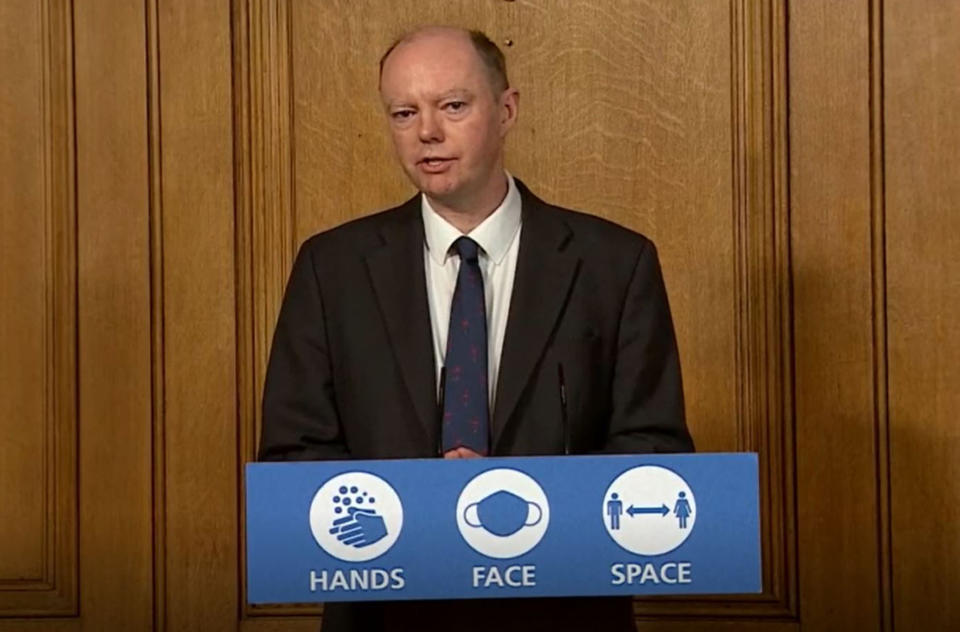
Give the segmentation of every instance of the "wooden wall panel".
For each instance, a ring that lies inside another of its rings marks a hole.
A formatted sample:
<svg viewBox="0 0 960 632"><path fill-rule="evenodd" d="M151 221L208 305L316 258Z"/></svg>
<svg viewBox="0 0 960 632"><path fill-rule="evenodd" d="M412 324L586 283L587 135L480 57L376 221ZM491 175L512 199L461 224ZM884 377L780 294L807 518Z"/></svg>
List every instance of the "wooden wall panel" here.
<svg viewBox="0 0 960 632"><path fill-rule="evenodd" d="M237 457L240 464L255 460L259 439L262 393L273 330L292 261L299 243L294 234L295 218L293 180L292 88L291 39L293 13L291 3L284 1L245 0L233 3L233 71L235 172L237 329L236 340L237 374L237 409L240 425ZM239 539L241 621L244 630L317 629L317 618L302 615L320 615L320 608L259 607L246 603L245 531L241 520ZM301 614L301 619L283 618L284 614ZM245 516L245 505L241 496L240 511Z"/></svg>
<svg viewBox="0 0 960 632"><path fill-rule="evenodd" d="M895 630L913 630L921 620L923 629L944 630L960 628L960 564L960 424L956 421L960 405L960 333L957 326L960 303L960 57L960 5L929 1L909 3L884 2L886 217L888 304L891 492Z"/></svg>
<svg viewBox="0 0 960 632"><path fill-rule="evenodd" d="M231 7L227 2L158 2L157 24L159 69L161 236L163 360L163 454L154 475L163 479L163 565L164 589L160 599L157 626L169 630L233 631L237 628L239 573L239 492L235 328L236 310L234 244L233 121L231 67Z"/></svg>
<svg viewBox="0 0 960 632"><path fill-rule="evenodd" d="M291 46L292 10L288 2L249 0L234 3L234 79L237 282L238 292L237 336L239 407L240 418L247 421L241 430L240 457L244 461L254 459L259 441L260 404L267 360L275 322L293 258L299 243L294 234L293 167Z"/></svg>
<svg viewBox="0 0 960 632"><path fill-rule="evenodd" d="M0 5L0 65L6 78L0 85L0 438L0 616L39 614L48 616L73 613L77 607L76 369L76 246L74 182L72 60L73 35L68 6L60 3L11 2Z"/></svg>
<svg viewBox="0 0 960 632"><path fill-rule="evenodd" d="M0 302L4 307L0 324L0 436L6 438L0 445L0 506L11 508L19 519L0 521L0 541L4 542L0 563L0 583L42 582L45 520L43 473L46 365L45 324L47 253L44 157L42 140L46 127L43 114L43 44L41 14L34 2L19 2L0 5L0 65L13 71L0 86L0 165Z"/></svg>
<svg viewBox="0 0 960 632"><path fill-rule="evenodd" d="M790 4L790 162L792 271L795 338L795 380L800 591L800 618L805 629L882 629L880 576L877 561L880 553L877 452L878 432L875 402L874 258L871 246L874 221L871 112L871 19L869 3L804 2Z"/></svg>
<svg viewBox="0 0 960 632"><path fill-rule="evenodd" d="M73 16L76 33L76 105L78 252L78 306L80 429L79 477L80 485L80 570L82 627L87 630L148 629L152 623L153 597L152 528L152 387L148 153L145 13L143 4L117 0L76 3Z"/></svg>

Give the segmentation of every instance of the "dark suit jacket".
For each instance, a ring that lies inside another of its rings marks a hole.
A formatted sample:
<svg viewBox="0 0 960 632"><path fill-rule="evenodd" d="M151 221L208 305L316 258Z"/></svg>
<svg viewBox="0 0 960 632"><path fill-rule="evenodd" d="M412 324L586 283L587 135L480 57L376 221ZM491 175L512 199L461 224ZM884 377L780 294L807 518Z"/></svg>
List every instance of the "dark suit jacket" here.
<svg viewBox="0 0 960 632"><path fill-rule="evenodd" d="M692 452L693 444L685 425L680 370L673 326L655 248L647 238L599 218L548 205L517 180L522 199L522 225L520 247L491 424L491 452L494 456L559 454L565 450L557 365L562 365L567 393L568 437L571 453ZM437 388L424 267L424 235L418 195L400 206L311 237L301 248L291 273L274 337L264 392L261 460L375 459L436 456L438 440ZM534 599L327 605L324 632L446 628L506 630L562 630L601 626L605 630L633 630L629 599Z"/></svg>

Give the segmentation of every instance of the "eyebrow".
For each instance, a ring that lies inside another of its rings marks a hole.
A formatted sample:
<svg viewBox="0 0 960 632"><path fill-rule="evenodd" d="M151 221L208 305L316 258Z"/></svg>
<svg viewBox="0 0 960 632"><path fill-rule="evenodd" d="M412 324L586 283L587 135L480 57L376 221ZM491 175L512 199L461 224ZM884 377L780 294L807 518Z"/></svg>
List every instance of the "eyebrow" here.
<svg viewBox="0 0 960 632"><path fill-rule="evenodd" d="M438 101L451 97L458 96L472 96L473 92L467 88L456 88L443 93L437 97Z"/></svg>
<svg viewBox="0 0 960 632"><path fill-rule="evenodd" d="M432 99L433 102L438 102L453 97L471 97L475 95L469 88L455 88L441 93ZM396 100L388 101L386 105L390 108L402 107L405 106L413 104L405 99L398 99Z"/></svg>

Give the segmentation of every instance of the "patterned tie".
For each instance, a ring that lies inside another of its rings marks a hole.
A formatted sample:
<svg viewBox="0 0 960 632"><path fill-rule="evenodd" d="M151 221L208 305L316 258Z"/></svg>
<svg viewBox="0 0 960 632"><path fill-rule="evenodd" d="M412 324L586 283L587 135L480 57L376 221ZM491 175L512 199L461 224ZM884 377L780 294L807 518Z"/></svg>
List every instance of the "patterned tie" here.
<svg viewBox="0 0 960 632"><path fill-rule="evenodd" d="M451 307L445 361L446 373L444 395L443 452L463 446L483 455L488 454L488 412L487 329L483 281L478 260L478 243L467 237L459 237L452 246L460 255L460 265Z"/></svg>

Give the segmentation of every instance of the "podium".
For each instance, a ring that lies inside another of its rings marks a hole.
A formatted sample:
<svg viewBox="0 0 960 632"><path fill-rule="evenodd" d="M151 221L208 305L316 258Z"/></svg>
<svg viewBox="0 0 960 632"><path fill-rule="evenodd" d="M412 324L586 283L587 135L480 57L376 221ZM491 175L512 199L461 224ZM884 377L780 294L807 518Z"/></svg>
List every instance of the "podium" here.
<svg viewBox="0 0 960 632"><path fill-rule="evenodd" d="M251 463L246 466L247 571L248 599L253 604L388 600L633 595L753 593L761 591L757 455L753 453L515 457L456 460L429 459L276 463Z"/></svg>

